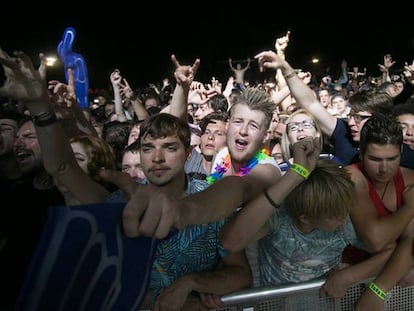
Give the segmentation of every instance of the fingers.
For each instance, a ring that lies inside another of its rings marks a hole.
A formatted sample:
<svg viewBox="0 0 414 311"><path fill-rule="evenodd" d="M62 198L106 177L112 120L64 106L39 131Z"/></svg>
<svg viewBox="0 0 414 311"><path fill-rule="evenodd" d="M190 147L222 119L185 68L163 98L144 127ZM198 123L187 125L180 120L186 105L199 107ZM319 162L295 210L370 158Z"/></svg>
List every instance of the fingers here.
<svg viewBox="0 0 414 311"><path fill-rule="evenodd" d="M129 88L130 90L131 88L127 80L124 78L123 80L125 87Z"/></svg>
<svg viewBox="0 0 414 311"><path fill-rule="evenodd" d="M148 236L148 237L152 236L161 239L167 236L169 233L173 223L173 218L167 215L163 212L162 205L164 194L150 185L145 185L140 188L129 201L126 205L123 211L122 218L123 226L125 234L129 237Z"/></svg>
<svg viewBox="0 0 414 311"><path fill-rule="evenodd" d="M255 59L259 59L263 57L265 54L266 56L266 51L262 52L261 52L255 55L254 57Z"/></svg>
<svg viewBox="0 0 414 311"><path fill-rule="evenodd" d="M137 237L140 236L140 229L139 231L141 215L139 209L137 209L134 201L129 201L124 208L122 214L122 223L125 235L131 238ZM145 196L140 197L145 204Z"/></svg>
<svg viewBox="0 0 414 311"><path fill-rule="evenodd" d="M20 51L15 51L14 54L16 58L16 62L20 64L20 66L23 66L29 69L32 73L33 74L35 70L34 68L31 60L24 52Z"/></svg>
<svg viewBox="0 0 414 311"><path fill-rule="evenodd" d="M168 233L163 236L160 232L157 237L157 229L160 217L161 217L158 206L150 206L152 200L157 193L155 186L149 185L139 186L124 208L122 214L122 223L125 234L129 237L148 236L154 236L158 238L165 237ZM159 204L160 200L157 196L154 201Z"/></svg>
<svg viewBox="0 0 414 311"><path fill-rule="evenodd" d="M203 303L208 307L212 309L217 309L223 307L223 303L221 302L221 298L219 295L204 293L200 293L200 297Z"/></svg>
<svg viewBox="0 0 414 311"><path fill-rule="evenodd" d="M71 68L68 68L67 71L68 85L73 93L75 90L75 80L74 76L73 71Z"/></svg>
<svg viewBox="0 0 414 311"><path fill-rule="evenodd" d="M178 68L180 66L181 66L179 62L174 54L171 55L171 60L175 67Z"/></svg>
<svg viewBox="0 0 414 311"><path fill-rule="evenodd" d="M309 136L297 142L293 146L293 152L294 162L298 163L306 167L310 170L312 170L318 159L320 155L321 147L320 137L316 137L314 138Z"/></svg>
<svg viewBox="0 0 414 311"><path fill-rule="evenodd" d="M273 68L276 66L272 63L278 59L275 58L277 54L272 51L268 50L270 51L264 51L260 53L256 54L254 58L258 60L259 65L259 69L262 73L265 69L269 68Z"/></svg>
<svg viewBox="0 0 414 311"><path fill-rule="evenodd" d="M201 63L200 59L196 59L192 66L193 75L197 75L196 74L200 65L200 61Z"/></svg>
<svg viewBox="0 0 414 311"><path fill-rule="evenodd" d="M156 227L156 230L154 236L159 239L162 239L166 237L170 232L173 227L173 222L171 218L169 217L161 217ZM143 227L142 225L142 231L143 229L146 235L148 233L146 232L145 231L145 223Z"/></svg>
<svg viewBox="0 0 414 311"><path fill-rule="evenodd" d="M16 58L12 57L11 58L8 54L1 50L0 57L0 62L2 65L7 67L11 69L12 70L14 70L18 68L18 66L16 62Z"/></svg>
<svg viewBox="0 0 414 311"><path fill-rule="evenodd" d="M55 84L54 83L54 87L53 84L51 84L49 85L49 89L52 89L53 93L54 94L58 94L60 92L65 92L66 85L63 83L59 82Z"/></svg>
<svg viewBox="0 0 414 311"><path fill-rule="evenodd" d="M39 65L38 71L42 80L46 80L47 68L47 64L46 66L47 61L45 56L44 53L39 53L40 63L40 67Z"/></svg>

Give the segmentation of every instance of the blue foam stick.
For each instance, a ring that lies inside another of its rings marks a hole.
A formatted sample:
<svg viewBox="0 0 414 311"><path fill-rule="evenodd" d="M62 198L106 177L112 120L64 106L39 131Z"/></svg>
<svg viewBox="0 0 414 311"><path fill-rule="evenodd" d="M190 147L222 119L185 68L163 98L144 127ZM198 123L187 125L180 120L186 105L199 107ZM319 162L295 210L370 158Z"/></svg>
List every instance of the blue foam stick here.
<svg viewBox="0 0 414 311"><path fill-rule="evenodd" d="M62 41L58 45L57 52L61 60L64 64L66 82L68 82L67 68L71 68L73 72L75 84L75 88L78 102L81 108L89 108L88 91L89 87L87 67L84 57L80 54L72 51L72 46L75 38L76 32L73 27L69 27L65 29L62 37Z"/></svg>

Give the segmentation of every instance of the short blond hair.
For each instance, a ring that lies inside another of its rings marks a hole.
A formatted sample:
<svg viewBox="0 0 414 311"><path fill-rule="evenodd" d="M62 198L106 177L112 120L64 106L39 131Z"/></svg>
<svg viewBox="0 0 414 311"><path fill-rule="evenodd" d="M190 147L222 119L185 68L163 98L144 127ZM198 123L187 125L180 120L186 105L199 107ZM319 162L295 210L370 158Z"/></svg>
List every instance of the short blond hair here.
<svg viewBox="0 0 414 311"><path fill-rule="evenodd" d="M239 94L235 97L232 105L229 110L230 119L235 109L234 107L239 104L243 104L249 107L251 110L264 112L265 117L263 126L266 130L269 128L271 121L273 117L273 111L275 110L276 106L268 93L262 90L255 88L251 87L247 87Z"/></svg>
<svg viewBox="0 0 414 311"><path fill-rule="evenodd" d="M340 218L347 217L354 203L354 190L355 186L347 170L339 167L338 164L328 159L319 159L316 166L307 179L295 188L288 196L286 200L290 213L293 218L298 219L302 215L306 215L309 219Z"/></svg>

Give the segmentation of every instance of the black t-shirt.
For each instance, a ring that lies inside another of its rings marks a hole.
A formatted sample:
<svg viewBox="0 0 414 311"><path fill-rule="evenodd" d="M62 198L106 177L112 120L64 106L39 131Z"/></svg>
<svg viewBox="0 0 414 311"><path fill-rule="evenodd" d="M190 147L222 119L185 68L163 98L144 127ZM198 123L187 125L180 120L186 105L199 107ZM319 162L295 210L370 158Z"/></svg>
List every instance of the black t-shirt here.
<svg viewBox="0 0 414 311"><path fill-rule="evenodd" d="M32 177L27 177L22 179L12 180L0 181L0 197L2 201L0 211L0 250L0 281L2 284L2 299L0 299L0 309L11 309L15 302L28 267L47 218L48 207L55 206L64 205L64 198L56 187L46 190L39 190L34 187Z"/></svg>
<svg viewBox="0 0 414 311"><path fill-rule="evenodd" d="M414 169L414 150L411 149L407 144L403 144L403 148L401 156L400 166L412 169Z"/></svg>

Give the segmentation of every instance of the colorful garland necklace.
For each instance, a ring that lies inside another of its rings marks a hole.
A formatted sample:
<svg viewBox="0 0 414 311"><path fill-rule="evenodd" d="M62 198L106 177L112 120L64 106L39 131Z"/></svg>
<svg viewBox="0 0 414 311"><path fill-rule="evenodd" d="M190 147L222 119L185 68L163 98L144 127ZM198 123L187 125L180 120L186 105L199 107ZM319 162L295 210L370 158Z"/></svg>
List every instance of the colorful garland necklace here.
<svg viewBox="0 0 414 311"><path fill-rule="evenodd" d="M210 174L206 179L208 184L212 184L223 177L223 176L231 167L231 160L230 155L228 152L225 157L222 158L220 162L221 164L217 164L213 173ZM248 174L255 165L259 163L259 161L269 158L269 151L263 147L247 164L247 165L240 168L240 172L234 176L244 176Z"/></svg>

